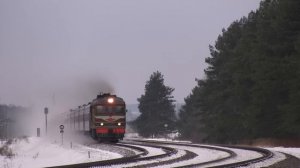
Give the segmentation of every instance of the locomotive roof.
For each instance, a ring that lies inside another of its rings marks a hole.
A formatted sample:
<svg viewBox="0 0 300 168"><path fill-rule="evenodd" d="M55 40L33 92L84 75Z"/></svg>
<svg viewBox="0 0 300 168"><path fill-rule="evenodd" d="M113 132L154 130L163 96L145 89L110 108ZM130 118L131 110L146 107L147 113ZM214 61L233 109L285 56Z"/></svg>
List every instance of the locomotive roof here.
<svg viewBox="0 0 300 168"><path fill-rule="evenodd" d="M107 100L110 98L113 98L114 99L114 103L113 104L125 105L125 103L123 99L119 97L118 97L115 95L105 94L101 94L103 95L98 95L96 99L94 99L91 103L91 105L104 104L108 104Z"/></svg>

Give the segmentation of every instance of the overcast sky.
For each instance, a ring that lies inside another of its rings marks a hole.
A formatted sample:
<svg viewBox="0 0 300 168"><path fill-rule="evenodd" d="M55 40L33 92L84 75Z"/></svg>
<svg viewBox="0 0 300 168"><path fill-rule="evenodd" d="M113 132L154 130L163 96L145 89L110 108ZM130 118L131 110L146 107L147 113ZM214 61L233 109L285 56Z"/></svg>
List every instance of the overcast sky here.
<svg viewBox="0 0 300 168"><path fill-rule="evenodd" d="M195 78L204 78L203 70L206 66L204 59L209 56L208 44L213 44L223 28L228 27L231 23L259 7L260 0L105 0L0 0L0 104L14 104L26 106L42 106L63 105L67 107L77 106L90 101L101 91L106 92L110 91L125 99L128 104L137 103L136 99L144 93L145 83L154 71L161 71L165 78L165 84L174 88L173 94L177 102L184 103L184 98L190 94L192 88L196 85Z"/></svg>

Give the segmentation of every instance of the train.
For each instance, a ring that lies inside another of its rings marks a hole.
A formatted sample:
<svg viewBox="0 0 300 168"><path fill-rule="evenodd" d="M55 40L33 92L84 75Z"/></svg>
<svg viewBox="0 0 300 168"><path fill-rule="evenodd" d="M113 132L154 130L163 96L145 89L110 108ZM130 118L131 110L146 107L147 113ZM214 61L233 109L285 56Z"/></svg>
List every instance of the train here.
<svg viewBox="0 0 300 168"><path fill-rule="evenodd" d="M82 105L75 109L70 110L70 115L68 120L70 124L70 128L76 131L83 132L90 135L94 139L100 141L106 141L117 142L123 139L125 134L126 126L126 104L124 100L120 97L118 97L109 93L100 93L96 98L87 104Z"/></svg>
<svg viewBox="0 0 300 168"><path fill-rule="evenodd" d="M90 108L89 113L90 114L89 121L90 134L92 138L93 138L100 141L108 140L114 142L116 142L123 139L125 134L126 126L126 106L125 102L122 98L115 96L117 95L112 95L108 93L104 94L101 94L97 95L97 98L93 100L90 104Z"/></svg>

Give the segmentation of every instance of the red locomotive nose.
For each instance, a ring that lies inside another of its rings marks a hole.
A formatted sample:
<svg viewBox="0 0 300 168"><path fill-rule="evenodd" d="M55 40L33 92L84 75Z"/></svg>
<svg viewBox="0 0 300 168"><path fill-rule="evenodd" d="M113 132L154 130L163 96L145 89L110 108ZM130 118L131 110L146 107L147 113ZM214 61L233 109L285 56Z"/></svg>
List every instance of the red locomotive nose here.
<svg viewBox="0 0 300 168"><path fill-rule="evenodd" d="M97 128L96 131L96 133L105 134L109 133L108 132L108 128Z"/></svg>
<svg viewBox="0 0 300 168"><path fill-rule="evenodd" d="M101 94L96 96L98 97L88 104L90 105L89 112L88 114L91 117L88 117L90 122L89 127L90 131L90 135L96 140L102 141L105 140L109 140L112 142L117 142L124 138L126 123L126 105L123 99L115 95L105 94ZM74 114L74 124L76 119L75 111ZM83 119L87 115L83 115ZM79 112L83 112L80 109Z"/></svg>
<svg viewBox="0 0 300 168"><path fill-rule="evenodd" d="M114 130L113 128L113 133L121 134L125 133L125 129L123 128L115 128Z"/></svg>

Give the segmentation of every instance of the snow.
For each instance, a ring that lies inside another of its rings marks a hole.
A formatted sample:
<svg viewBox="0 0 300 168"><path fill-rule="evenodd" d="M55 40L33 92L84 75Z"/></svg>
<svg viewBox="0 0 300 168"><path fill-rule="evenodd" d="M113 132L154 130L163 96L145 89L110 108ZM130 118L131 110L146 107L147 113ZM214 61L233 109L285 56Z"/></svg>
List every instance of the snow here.
<svg viewBox="0 0 300 168"><path fill-rule="evenodd" d="M255 163L248 166L239 167L242 168L254 168L267 167L272 165L285 159L285 155L281 153L277 152L273 152L274 156L272 158L265 160L261 162Z"/></svg>
<svg viewBox="0 0 300 168"><path fill-rule="evenodd" d="M4 156L0 156L1 164L0 162L0 167L7 168L31 168L38 167L53 166L71 164L87 162L103 160L123 157L119 154L99 149L89 147L82 145L77 144L73 144L71 149L71 146L67 147L55 142L50 142L44 139L35 137L31 137L27 139L20 139L13 141L15 142L8 146L11 148L14 155L12 158L9 158ZM88 153L88 152L90 152L90 159Z"/></svg>
<svg viewBox="0 0 300 168"><path fill-rule="evenodd" d="M132 146L141 147L147 150L148 152L148 154L146 155L140 156L143 157L148 157L164 154L165 153L161 148L157 148L144 146L134 145L129 145Z"/></svg>
<svg viewBox="0 0 300 168"><path fill-rule="evenodd" d="M290 148L278 147L275 147L271 148L266 148L266 149L274 151L283 152L294 156L300 159L300 148Z"/></svg>
<svg viewBox="0 0 300 168"><path fill-rule="evenodd" d="M80 142L73 142L72 147L69 141L64 142L63 146L60 141L50 140L34 137L28 137L30 138L15 139L9 147L12 150L13 156L9 157L0 155L0 168L26 168L45 167L88 162L111 159L123 157L122 154L112 150L108 151L109 146L105 148L104 145L93 145L87 146L82 144L87 143L91 144L93 141L89 139L81 139ZM175 145L165 145L177 149L178 153L170 156L166 158L156 159L148 161L142 161L138 163L130 163L122 166L134 166L156 162L159 162L168 160L178 158L184 155L186 150L196 153L198 156L193 159L162 166L160 167L171 167L182 166L188 164L194 164L228 156L228 154L224 152L202 148L197 148ZM274 157L263 162L257 163L248 167L261 167L271 165L286 158L281 152L288 153L300 159L300 148L294 148L272 147L274 148L267 147L268 150L274 151ZM256 152L229 148L237 153L238 157L220 163L223 164L259 157L261 155ZM160 148L149 147L141 146L149 152L145 157L163 154L165 152ZM168 139L150 139L153 140L160 141L179 142L182 144L191 144L187 141L175 141ZM5 142L1 141L0 144L0 148L4 146ZM117 165L113 167L119 167L123 165ZM212 164L208 166L218 165L216 164ZM88 153L88 152L90 152L90 159ZM132 146L139 146L138 144Z"/></svg>
<svg viewBox="0 0 300 168"><path fill-rule="evenodd" d="M141 161L137 163L130 163L123 165L115 165L111 166L112 168L127 167L132 167L139 166L144 167L141 165L153 163L157 163L165 161L174 159L179 158L185 155L187 153L183 150L179 150L177 153L166 158L166 157L153 160L149 160ZM151 150L147 152L152 153L151 155L156 154L153 152L157 151L152 149ZM145 147L143 146L142 146L143 148ZM158 152L157 154L159 154ZM164 167L166 167L165 165Z"/></svg>
<svg viewBox="0 0 300 168"><path fill-rule="evenodd" d="M225 152L216 150L209 149L203 148L198 148L185 146L171 145L167 145L167 146L178 149L183 150L187 150L199 155L195 157L195 158L177 163L174 163L170 165L164 165L160 167L178 167L193 164L210 161L222 158L229 156L229 154Z"/></svg>

